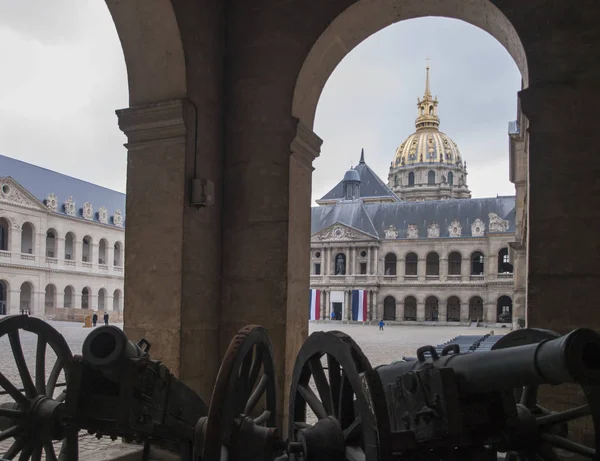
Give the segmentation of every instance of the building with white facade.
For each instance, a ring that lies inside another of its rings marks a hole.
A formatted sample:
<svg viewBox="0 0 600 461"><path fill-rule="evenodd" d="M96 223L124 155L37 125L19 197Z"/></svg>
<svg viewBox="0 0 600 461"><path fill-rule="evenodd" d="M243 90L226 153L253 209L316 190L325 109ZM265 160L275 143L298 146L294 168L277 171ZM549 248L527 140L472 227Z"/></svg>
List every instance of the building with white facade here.
<svg viewBox="0 0 600 461"><path fill-rule="evenodd" d="M0 315L17 314L24 310L33 315L47 318L80 321L95 310L101 319L103 312L109 312L110 321L121 321L123 308L125 199L124 194L24 162L0 155Z"/></svg>

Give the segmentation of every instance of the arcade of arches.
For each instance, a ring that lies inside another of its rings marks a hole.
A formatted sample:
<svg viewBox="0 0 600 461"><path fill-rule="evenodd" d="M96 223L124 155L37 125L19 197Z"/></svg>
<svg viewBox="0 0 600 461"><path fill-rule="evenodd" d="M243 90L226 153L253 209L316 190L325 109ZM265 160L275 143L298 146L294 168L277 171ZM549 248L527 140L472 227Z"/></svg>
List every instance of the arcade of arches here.
<svg viewBox="0 0 600 461"><path fill-rule="evenodd" d="M314 112L324 83L343 57L368 36L402 19L432 15L464 20L490 33L508 50L523 73L523 90L519 93L521 129L511 172L521 198L517 206L523 223L513 251L527 251L527 324L564 331L581 325L600 327L600 318L589 302L598 298L600 206L597 112L594 101L600 93L600 62L596 58L600 42L598 28L600 5L589 1L583 6L567 0L540 3L515 0L310 0L243 2L193 2L161 0L107 1L123 46L128 72L131 107L118 112L120 126L128 137L126 296L125 327L128 335L150 339L154 354L203 395L210 395L221 357L235 331L244 324L260 323L270 330L278 365L281 413L296 353L307 334L311 184L311 162L319 153L321 141L313 131ZM193 206L190 191L193 178L208 180L214 185L214 194L204 193ZM169 251L146 251L158 242ZM449 303L438 299L438 314Z"/></svg>

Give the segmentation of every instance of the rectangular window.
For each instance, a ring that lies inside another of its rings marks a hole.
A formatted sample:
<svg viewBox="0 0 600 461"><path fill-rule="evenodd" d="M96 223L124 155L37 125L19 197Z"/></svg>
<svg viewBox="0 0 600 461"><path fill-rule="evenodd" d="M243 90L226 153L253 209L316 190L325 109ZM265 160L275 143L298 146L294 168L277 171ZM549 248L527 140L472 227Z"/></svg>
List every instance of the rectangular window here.
<svg viewBox="0 0 600 461"><path fill-rule="evenodd" d="M363 262L361 263L360 264L360 274L362 275L366 275L367 273L367 264Z"/></svg>
<svg viewBox="0 0 600 461"><path fill-rule="evenodd" d="M314 274L316 275L320 275L321 273L321 264L319 263L315 263L315 269Z"/></svg>

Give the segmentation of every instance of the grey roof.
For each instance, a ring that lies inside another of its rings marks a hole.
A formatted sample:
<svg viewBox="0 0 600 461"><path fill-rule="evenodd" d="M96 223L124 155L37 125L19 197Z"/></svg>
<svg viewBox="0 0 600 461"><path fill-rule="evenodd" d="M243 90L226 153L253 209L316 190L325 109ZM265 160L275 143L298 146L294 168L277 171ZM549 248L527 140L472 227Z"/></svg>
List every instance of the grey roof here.
<svg viewBox="0 0 600 461"><path fill-rule="evenodd" d="M514 232L515 226L515 196L504 196L504 197L472 199L460 199L436 201L384 203L363 203L359 201L344 201L329 205L312 208L311 234L314 234L327 227L337 222L376 236L381 239L385 236L383 231L391 225L395 227L398 232L398 239L404 239L409 224L417 224L420 238L425 238L427 234L427 227L434 222L440 226L440 237L448 237L448 228L451 222L456 219L462 224L462 237L467 238L471 236L471 225L478 217L486 224L486 231L489 224L488 213L495 213L501 218L509 221L509 227L507 232Z"/></svg>
<svg viewBox="0 0 600 461"><path fill-rule="evenodd" d="M117 209L121 211L123 218L123 225L125 225L125 211L126 195L122 193L75 178L12 158L0 155L0 176L10 176L43 203L48 194L53 193L57 196L59 204L57 212L61 214L66 214L62 205L68 197L72 196L78 209L87 201L92 203L95 212L94 221L98 222L97 211L100 206L105 206L108 211L108 216L111 217ZM81 217L79 211L77 216Z"/></svg>
<svg viewBox="0 0 600 461"><path fill-rule="evenodd" d="M401 201L396 195L375 173L364 161L364 153L363 151L359 164L353 169L359 173L361 182L360 187L360 197L363 198L387 197L395 201ZM318 201L336 200L340 200L344 198L343 179L332 189Z"/></svg>

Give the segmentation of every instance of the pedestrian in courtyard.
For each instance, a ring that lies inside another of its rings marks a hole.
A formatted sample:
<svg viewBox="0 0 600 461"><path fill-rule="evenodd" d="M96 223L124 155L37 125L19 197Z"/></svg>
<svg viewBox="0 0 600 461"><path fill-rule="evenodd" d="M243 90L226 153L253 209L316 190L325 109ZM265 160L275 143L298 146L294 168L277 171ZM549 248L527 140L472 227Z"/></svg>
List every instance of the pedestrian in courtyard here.
<svg viewBox="0 0 600 461"><path fill-rule="evenodd" d="M104 314L104 324L107 325L109 324L109 315L106 311Z"/></svg>
<svg viewBox="0 0 600 461"><path fill-rule="evenodd" d="M331 320L335 320L335 313L333 310L331 313Z"/></svg>
<svg viewBox="0 0 600 461"><path fill-rule="evenodd" d="M92 323L93 327L95 327L97 323L98 317L96 313L94 312L92 316Z"/></svg>
<svg viewBox="0 0 600 461"><path fill-rule="evenodd" d="M379 322L379 330L382 331L384 330L384 323L382 319Z"/></svg>

